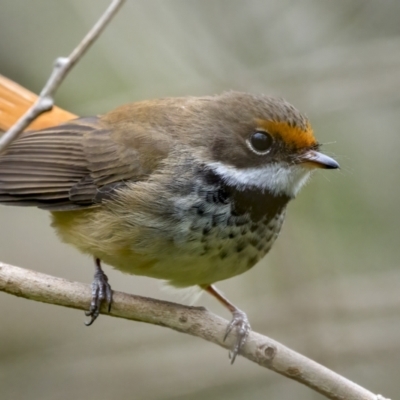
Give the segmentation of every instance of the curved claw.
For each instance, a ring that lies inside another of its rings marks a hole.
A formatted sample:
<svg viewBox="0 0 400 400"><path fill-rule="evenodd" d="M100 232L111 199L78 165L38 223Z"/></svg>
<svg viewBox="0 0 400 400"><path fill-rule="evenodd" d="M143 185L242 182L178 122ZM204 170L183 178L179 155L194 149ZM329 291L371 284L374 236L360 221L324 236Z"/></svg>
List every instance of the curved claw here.
<svg viewBox="0 0 400 400"><path fill-rule="evenodd" d="M240 352L244 345L251 329L247 316L244 312L239 309L232 303L213 285L204 285L203 288L205 290L214 297L232 313L233 317L231 321L228 325L226 330L225 335L223 340L225 341L234 328L237 336L236 342L232 348L229 353L229 357L231 360L231 364L233 364L237 356Z"/></svg>
<svg viewBox="0 0 400 400"><path fill-rule="evenodd" d="M229 353L229 357L231 361L231 364L233 364L237 356L240 352L246 341L251 329L247 316L242 310L236 310L232 312L233 317L227 328L225 333L224 340L225 341L234 328L237 336L236 344L235 342L233 349Z"/></svg>
<svg viewBox="0 0 400 400"><path fill-rule="evenodd" d="M86 321L84 322L85 326L89 326L92 325L92 324L96 319L98 315L94 316L93 314L92 316L88 310L86 313L85 311L85 315L87 316L91 316L91 319L88 321Z"/></svg>
<svg viewBox="0 0 400 400"><path fill-rule="evenodd" d="M100 261L99 259L96 259L96 270L92 284L92 298L89 310L85 312L85 315L92 318L84 324L89 327L97 318L99 316L102 303L105 301L108 306L107 310L109 312L111 308L112 298L112 290L110 285L108 282L108 278L101 268Z"/></svg>

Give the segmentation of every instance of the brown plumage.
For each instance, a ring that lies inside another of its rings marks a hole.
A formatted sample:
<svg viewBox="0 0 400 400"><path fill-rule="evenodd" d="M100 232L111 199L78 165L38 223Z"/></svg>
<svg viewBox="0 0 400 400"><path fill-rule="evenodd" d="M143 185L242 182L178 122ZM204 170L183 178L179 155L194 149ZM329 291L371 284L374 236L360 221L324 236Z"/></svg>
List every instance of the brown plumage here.
<svg viewBox="0 0 400 400"><path fill-rule="evenodd" d="M50 210L78 209L96 204L102 199L103 192L108 193L112 186L127 180L135 181L145 179L156 169L160 161L168 155L169 149L177 140L198 149L210 145L214 158L228 161L237 166L253 164L244 146L235 146L231 139L240 139L250 131L256 117L269 117L272 121L283 122L290 117L290 130L297 129L298 145L301 149L301 135L302 131L308 147L316 143L305 118L286 102L266 97L258 97L240 93L231 92L215 97L166 99L127 104L101 117L80 118L53 128L23 133L0 157L0 203L16 205L33 205ZM273 102L278 102L270 109L266 108ZM254 157L256 166L259 162L258 157ZM262 98L265 104L258 104ZM232 130L239 137L232 136ZM249 104L243 103L244 97Z"/></svg>
<svg viewBox="0 0 400 400"><path fill-rule="evenodd" d="M77 119L52 128L24 133L0 156L0 203L8 205L33 205L53 212L53 224L62 240L93 256L96 260L96 278L94 284L94 297L89 314L93 321L98 315L101 301L105 298L111 301L111 291L99 264L101 260L125 272L168 280L173 285L181 287L199 285L223 302L234 315L227 332L235 328L239 335L233 353L234 359L250 330L245 314L216 292L213 283L245 272L267 253L278 236L284 217L287 204L298 192L315 167L338 168L337 162L320 153L308 120L286 101L261 95L229 92L218 96L177 98L147 101L125 105L103 116Z"/></svg>
<svg viewBox="0 0 400 400"><path fill-rule="evenodd" d="M5 154L0 156L0 202L9 203L13 205L33 205L50 210L78 209L99 203L102 197L101 189L107 192L109 185L132 179L141 179L150 173L153 167L162 154L153 150L154 156L151 161L139 163L138 149L125 145L126 140L122 131L112 135L106 124L98 117L77 119L54 128L23 133L19 139L12 143ZM138 143L137 148L145 147Z"/></svg>

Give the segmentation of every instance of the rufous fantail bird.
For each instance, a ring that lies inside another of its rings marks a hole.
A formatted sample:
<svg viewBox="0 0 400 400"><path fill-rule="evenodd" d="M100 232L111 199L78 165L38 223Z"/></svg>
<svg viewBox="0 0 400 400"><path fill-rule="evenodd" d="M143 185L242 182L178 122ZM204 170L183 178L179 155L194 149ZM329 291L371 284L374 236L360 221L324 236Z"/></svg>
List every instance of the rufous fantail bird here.
<svg viewBox="0 0 400 400"><path fill-rule="evenodd" d="M267 254L280 232L288 203L295 197L316 168L335 169L340 167L335 160L319 152L319 147L308 119L283 99L233 91L213 96L158 99L127 104L100 116L79 118L51 128L24 132L0 156L0 203L15 206L35 206L52 212L52 225L63 242L72 244L82 252L94 256L96 268L91 306L87 313L90 325L98 315L103 301L111 305L112 291L101 266L101 261L123 272L166 280L175 287L199 286L214 296L231 311L233 318L227 328L226 335L235 330L238 337L231 352L232 363L244 343L251 327L245 314L215 289L214 283L240 274L250 269Z"/></svg>

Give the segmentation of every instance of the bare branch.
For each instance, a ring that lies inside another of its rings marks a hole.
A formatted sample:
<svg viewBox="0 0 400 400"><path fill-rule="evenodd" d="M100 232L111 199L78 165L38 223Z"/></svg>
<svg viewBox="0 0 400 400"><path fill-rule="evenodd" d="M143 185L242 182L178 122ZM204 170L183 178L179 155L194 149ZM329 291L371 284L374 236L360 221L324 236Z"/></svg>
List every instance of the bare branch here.
<svg viewBox="0 0 400 400"><path fill-rule="evenodd" d="M69 72L76 63L82 57L92 44L99 36L116 13L126 0L113 0L108 8L85 37L67 58L61 57L57 59L50 77L33 106L0 138L0 153L4 151L11 142L16 139L23 130L34 120L43 113L52 109L54 105L54 95L57 90Z"/></svg>
<svg viewBox="0 0 400 400"><path fill-rule="evenodd" d="M252 331L240 355L260 365L301 383L320 393L329 399L338 400L387 400L380 395L376 395L328 369L273 340ZM204 339L227 349L231 348L234 338L230 336L225 343L223 339L228 322L203 308L190 307L118 292L114 292L112 311L107 315L163 326ZM0 262L0 291L36 301L84 310L88 310L91 299L91 290L89 285L73 282L6 264ZM69 57L57 59L52 73L40 95L32 106L0 140L0 154L33 121L40 115L54 107L53 96L71 69L99 36L108 23L126 0L113 0L108 9L82 41L72 52ZM55 118L65 120L74 116L62 110ZM15 87L11 89L6 81L8 92L15 92ZM101 313L107 314L104 308Z"/></svg>
<svg viewBox="0 0 400 400"><path fill-rule="evenodd" d="M376 395L319 364L267 337L252 331L241 353L242 356L260 365L303 384L333 400L385 400L382 396ZM225 348L229 349L233 343L234 338L230 337L225 343L223 339L228 321L221 318L200 307L190 307L163 301L131 295L119 292L114 292L113 302L111 311L108 315L121 318L149 323L169 328L204 339ZM0 291L37 301L84 310L89 308L91 297L91 290L89 285L69 281L33 271L5 264L0 262ZM102 313L107 314L104 307Z"/></svg>

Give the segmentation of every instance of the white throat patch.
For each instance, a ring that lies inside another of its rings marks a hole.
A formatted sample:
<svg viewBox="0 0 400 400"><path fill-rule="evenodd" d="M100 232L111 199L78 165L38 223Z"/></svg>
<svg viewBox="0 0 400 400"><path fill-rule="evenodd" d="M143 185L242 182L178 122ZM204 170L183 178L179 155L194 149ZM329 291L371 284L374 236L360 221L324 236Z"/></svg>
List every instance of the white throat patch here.
<svg viewBox="0 0 400 400"><path fill-rule="evenodd" d="M300 165L290 165L282 163L276 163L257 168L252 168L238 169L232 166L228 166L219 162L215 162L208 165L212 170L223 179L227 185L236 187L239 190L244 190L249 187L256 187L262 190L267 190L275 195L286 195L292 198L296 196L297 194L307 181L311 175L312 171L308 168Z"/></svg>

